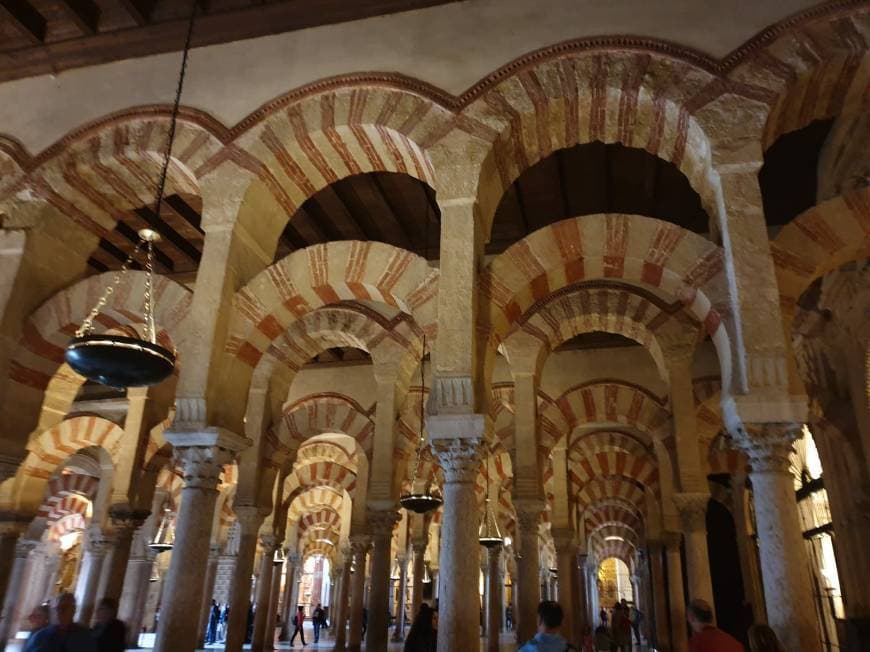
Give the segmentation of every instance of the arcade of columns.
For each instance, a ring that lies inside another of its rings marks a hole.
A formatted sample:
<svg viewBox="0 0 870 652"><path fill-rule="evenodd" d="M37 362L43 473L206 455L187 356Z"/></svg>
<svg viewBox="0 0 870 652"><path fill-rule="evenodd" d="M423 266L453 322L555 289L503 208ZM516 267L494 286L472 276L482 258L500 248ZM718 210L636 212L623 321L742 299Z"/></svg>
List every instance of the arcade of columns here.
<svg viewBox="0 0 870 652"><path fill-rule="evenodd" d="M566 631L575 637L598 614L598 564L612 556L628 564L648 631L663 650L686 651L686 599L717 600L707 538L708 506L716 500L733 516L744 594L756 620L769 622L790 652L821 650L812 581L789 466L791 445L808 423L825 469L850 642L870 623L868 491L870 487L870 350L868 346L870 19L866 5L845 3L834 10L808 13L764 33L721 62L667 43L620 38L562 44L520 58L456 96L402 76L353 74L290 91L230 128L198 110L182 112L169 189L200 201L205 244L195 281L186 285L161 276L156 288L159 337L178 351L179 372L160 386L86 401L81 379L62 363L63 346L114 274L90 274L86 260L122 212L148 203L167 123L166 108L130 109L81 127L36 156L0 137L0 311L3 436L0 445L0 648L33 605L63 590L76 591L80 621L89 622L99 597L115 597L133 631L150 626L159 601L156 650L191 651L200 643L208 606L219 587L230 606L226 650L241 649L249 601L257 605L252 649L273 649L267 614L292 612L304 560L318 554L329 561L335 649L386 650L389 611L414 613L422 600L439 598L439 652L476 649L481 629L474 598L484 575L485 632L498 633L507 599L512 600L520 640L533 634L535 607L543 595L559 598L567 613ZM595 141L639 149L676 167L699 198L710 222L706 236L643 214L586 214L551 222L493 256L483 256L499 203L517 177L560 150ZM440 260L379 242L333 241L276 258L277 238L304 201L342 178L376 171L407 175L432 187L440 214ZM767 231L758 177L767 149L816 120L835 121L820 154L818 202L775 233ZM100 326L123 333L141 326L143 273L130 270L108 301ZM399 510L398 496L411 489L421 401L425 401L427 444L415 490L434 482L445 499L442 510L422 517ZM510 546L486 551L477 545L477 524L488 492ZM565 349L562 344L591 331L622 335L641 346L605 350ZM366 351L364 364L322 368L305 364L334 346ZM156 560L148 545L167 509L174 522L175 546ZM367 637L362 641L361 605L368 608Z"/></svg>

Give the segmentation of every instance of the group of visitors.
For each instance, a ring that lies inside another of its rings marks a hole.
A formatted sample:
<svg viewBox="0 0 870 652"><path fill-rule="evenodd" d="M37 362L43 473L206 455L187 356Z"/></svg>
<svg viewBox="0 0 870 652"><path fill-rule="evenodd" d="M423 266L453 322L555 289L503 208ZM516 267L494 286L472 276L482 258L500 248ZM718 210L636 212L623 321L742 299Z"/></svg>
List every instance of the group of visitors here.
<svg viewBox="0 0 870 652"><path fill-rule="evenodd" d="M323 607L321 603L317 603L316 607L312 612L311 619L314 631L314 644L319 643L321 629L328 628L328 607ZM304 623L306 618L304 606L298 604L297 609L292 618L293 629L293 633L290 639L290 645L293 646L297 635L300 635L300 640L303 646L307 645L304 635Z"/></svg>
<svg viewBox="0 0 870 652"><path fill-rule="evenodd" d="M117 602L111 598L104 598L97 606L95 618L96 623L93 628L74 622L76 610L76 601L73 593L63 593L55 599L53 614L48 605L38 605L29 616L31 631L23 652L123 652L126 646L126 625L117 618Z"/></svg>
<svg viewBox="0 0 870 652"><path fill-rule="evenodd" d="M213 599L209 612L209 617L206 627L205 640L206 644L212 644L225 641L229 612L229 603L225 604L222 610L217 601Z"/></svg>
<svg viewBox="0 0 870 652"><path fill-rule="evenodd" d="M584 646L590 649L624 652L630 652L632 645L632 633L637 644L640 645L641 641L640 627L644 617L641 611L634 605L630 605L623 599L616 603L610 615L602 608L599 614L600 625L595 629L594 637L589 637L589 631L584 632ZM608 619L611 623L608 628Z"/></svg>

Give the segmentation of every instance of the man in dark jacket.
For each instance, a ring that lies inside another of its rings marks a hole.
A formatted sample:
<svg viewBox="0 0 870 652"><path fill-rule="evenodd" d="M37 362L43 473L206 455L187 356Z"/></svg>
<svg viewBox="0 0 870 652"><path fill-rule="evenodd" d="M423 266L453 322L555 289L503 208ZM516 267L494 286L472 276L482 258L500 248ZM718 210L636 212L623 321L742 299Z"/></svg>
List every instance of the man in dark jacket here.
<svg viewBox="0 0 870 652"><path fill-rule="evenodd" d="M126 633L126 626L121 620L117 619L117 604L115 600L107 597L102 599L98 605L96 612L96 624L92 630L94 637L97 641L98 652L121 652L125 651Z"/></svg>
<svg viewBox="0 0 870 652"><path fill-rule="evenodd" d="M72 593L63 593L55 600L55 615L57 624L47 626L33 634L27 643L26 652L63 652L67 650L75 650L75 652L98 652L97 642L87 627L73 622L76 609L76 600Z"/></svg>

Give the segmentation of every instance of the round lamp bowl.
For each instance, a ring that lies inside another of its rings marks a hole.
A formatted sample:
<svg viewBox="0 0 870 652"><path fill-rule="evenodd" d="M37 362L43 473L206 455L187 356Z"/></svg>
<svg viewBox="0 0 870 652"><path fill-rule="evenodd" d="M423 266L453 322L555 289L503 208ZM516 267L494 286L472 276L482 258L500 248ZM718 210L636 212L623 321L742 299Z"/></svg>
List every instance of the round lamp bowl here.
<svg viewBox="0 0 870 652"><path fill-rule="evenodd" d="M65 351L65 359L75 372L92 381L109 386L120 388L150 386L160 383L172 374L175 366L175 355L162 346L136 338L116 335L88 335L71 339Z"/></svg>
<svg viewBox="0 0 870 652"><path fill-rule="evenodd" d="M413 512L420 514L428 512L441 506L444 501L438 496L427 494L409 494L401 497L399 501L402 507Z"/></svg>
<svg viewBox="0 0 870 652"><path fill-rule="evenodd" d="M149 544L149 548L153 550L158 554L171 550L173 547L173 545L169 543L153 543Z"/></svg>
<svg viewBox="0 0 870 652"><path fill-rule="evenodd" d="M480 545L487 548L491 548L498 547L503 545L503 539L494 537L480 537L479 540Z"/></svg>

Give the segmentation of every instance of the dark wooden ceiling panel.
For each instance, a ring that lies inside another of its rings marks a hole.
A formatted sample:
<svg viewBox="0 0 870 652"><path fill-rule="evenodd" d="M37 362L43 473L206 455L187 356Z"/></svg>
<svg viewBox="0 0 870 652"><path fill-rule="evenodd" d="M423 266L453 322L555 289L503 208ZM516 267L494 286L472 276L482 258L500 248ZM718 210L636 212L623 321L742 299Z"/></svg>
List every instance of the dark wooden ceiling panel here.
<svg viewBox="0 0 870 652"><path fill-rule="evenodd" d="M0 0L0 81L57 72L67 69L179 50L183 44L192 0ZM280 33L455 2L463 0L270 0L197 0L200 8L193 39L193 46L197 47Z"/></svg>

